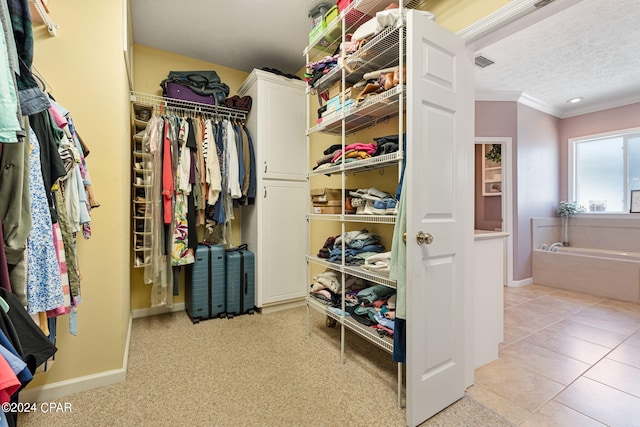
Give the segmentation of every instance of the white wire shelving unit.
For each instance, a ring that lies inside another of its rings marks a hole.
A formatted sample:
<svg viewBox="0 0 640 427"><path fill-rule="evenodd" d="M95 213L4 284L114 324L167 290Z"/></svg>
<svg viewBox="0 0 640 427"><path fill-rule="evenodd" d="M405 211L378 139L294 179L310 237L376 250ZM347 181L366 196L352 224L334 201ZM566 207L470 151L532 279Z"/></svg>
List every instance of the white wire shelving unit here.
<svg viewBox="0 0 640 427"><path fill-rule="evenodd" d="M406 90L404 73L406 45L406 31L404 19L399 19L396 25L385 28L368 41L356 52L348 56L341 53L336 66L314 82L312 87L307 87L307 121L316 115L311 110L311 97L326 90L338 82L343 89L361 81L367 73L397 67L399 71L400 81L395 87L379 93L369 95L321 119L314 125L310 125L307 131L307 154L311 153L311 138L318 134L323 134L341 137L343 152L346 136L381 123L398 118L399 151L349 163L321 167L308 173L308 179L324 175L340 175L342 188L342 214L307 214L309 234L312 221L325 221L340 222L342 236L346 231L346 225L352 223L375 223L396 225L397 215L354 215L345 213L346 176L371 170L398 166L398 175L402 169L405 155L402 142L404 130ZM325 30L317 39L324 43L311 43L303 53L308 64L326 59L332 52L338 52L341 41L361 25L394 2L386 0L353 0ZM352 332L390 353L393 353L393 338L382 337L373 329L361 324L345 313L345 290L343 285L341 308L330 308L311 295L307 299L307 333L310 333L309 310L313 309L325 315L341 327L341 362L345 360L345 331ZM346 275L358 277L373 283L396 288L396 281L358 266L346 265L343 258L340 263L330 262L326 259L311 255L306 255L309 277L312 264L341 273L344 284ZM418 9L425 5L428 0L402 0L397 2L401 10ZM402 364L398 362L398 406L402 408ZM342 90L340 106L347 105L345 96Z"/></svg>

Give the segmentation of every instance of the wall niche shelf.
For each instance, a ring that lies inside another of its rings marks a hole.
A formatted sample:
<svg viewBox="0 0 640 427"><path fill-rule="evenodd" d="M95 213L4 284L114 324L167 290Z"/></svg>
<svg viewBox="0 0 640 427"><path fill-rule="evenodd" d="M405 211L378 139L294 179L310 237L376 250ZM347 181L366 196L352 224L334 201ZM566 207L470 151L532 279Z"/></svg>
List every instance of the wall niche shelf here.
<svg viewBox="0 0 640 427"><path fill-rule="evenodd" d="M498 196L502 194L502 167L501 162L497 162L486 158L486 155L491 149L492 144L482 144L482 196Z"/></svg>

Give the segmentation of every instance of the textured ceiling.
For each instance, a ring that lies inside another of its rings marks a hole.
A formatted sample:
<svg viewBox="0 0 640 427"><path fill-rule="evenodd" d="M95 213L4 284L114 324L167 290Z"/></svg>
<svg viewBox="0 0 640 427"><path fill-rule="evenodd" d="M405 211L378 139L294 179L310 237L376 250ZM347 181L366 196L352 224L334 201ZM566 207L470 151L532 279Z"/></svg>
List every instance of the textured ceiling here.
<svg viewBox="0 0 640 427"><path fill-rule="evenodd" d="M528 97L534 99L560 117L621 105L632 102L640 102L640 0L584 0L481 50L479 54L492 60L496 63L484 69L476 68L476 90L481 92L492 91L507 91L522 92ZM580 104L567 104L566 100L575 97L585 97Z"/></svg>
<svg viewBox="0 0 640 427"><path fill-rule="evenodd" d="M640 101L640 0L583 0L494 44L484 47L479 53L496 62L486 69L476 68L476 93L518 92L545 111L563 117ZM169 51L249 72L254 68L270 67L294 74L304 66L303 50L306 46L311 23L307 12L323 0L180 0L131 0L134 43ZM581 104L567 105L566 99L578 96L586 98Z"/></svg>
<svg viewBox="0 0 640 427"><path fill-rule="evenodd" d="M130 0L134 43L141 44L249 72L253 69L266 67L278 69L286 73L296 73L305 65L303 51L307 44L311 23L308 12L322 0Z"/></svg>

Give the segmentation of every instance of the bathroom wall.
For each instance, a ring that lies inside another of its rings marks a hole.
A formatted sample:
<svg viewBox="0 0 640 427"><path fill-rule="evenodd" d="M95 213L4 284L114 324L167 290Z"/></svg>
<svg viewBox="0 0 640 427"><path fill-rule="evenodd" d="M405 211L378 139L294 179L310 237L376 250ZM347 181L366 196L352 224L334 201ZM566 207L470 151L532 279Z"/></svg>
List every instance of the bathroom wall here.
<svg viewBox="0 0 640 427"><path fill-rule="evenodd" d="M507 101L476 101L475 137L512 137L512 148L513 173L512 184L513 215L514 281L527 281L532 277L531 266L531 218L539 216L551 216L558 199L558 169L559 165L558 142L558 119L554 117L518 103Z"/></svg>
<svg viewBox="0 0 640 427"><path fill-rule="evenodd" d="M535 217L553 216L559 199L559 150L558 146L559 136L559 120L555 117L518 103L517 110L518 140L516 145L517 157L514 170L517 177L517 184L515 201L514 232L514 280L520 280L532 278L531 259L531 219Z"/></svg>
<svg viewBox="0 0 640 427"><path fill-rule="evenodd" d="M517 102L491 101L476 101L475 106L475 137L511 137L514 149L512 151L512 164L515 165L517 148ZM478 150L480 150L480 145L476 145L476 166L475 164L476 175L475 204L476 228L481 229L491 229L502 226L499 224L495 227L485 221L486 216L492 217L489 211L497 211L501 216L501 202L500 202L488 201L485 199L493 199L500 200L502 197L481 197L482 192L478 182L481 178L481 168ZM513 190L512 198L515 202L515 193L518 178L514 172L514 179L510 188ZM515 218L516 205L512 214ZM514 236L514 242L517 237L518 236Z"/></svg>
<svg viewBox="0 0 640 427"><path fill-rule="evenodd" d="M572 117L560 120L560 200L566 200L568 197L568 140L572 138L637 127L640 127L640 103L636 103L624 106Z"/></svg>

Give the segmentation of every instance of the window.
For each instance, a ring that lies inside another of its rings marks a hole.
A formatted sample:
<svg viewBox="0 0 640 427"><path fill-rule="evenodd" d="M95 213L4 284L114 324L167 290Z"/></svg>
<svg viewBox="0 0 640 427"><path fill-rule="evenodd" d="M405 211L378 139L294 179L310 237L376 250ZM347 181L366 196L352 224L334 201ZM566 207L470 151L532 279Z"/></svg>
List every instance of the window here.
<svg viewBox="0 0 640 427"><path fill-rule="evenodd" d="M640 190L640 128L635 128L618 132L579 138L569 139L569 191L571 200L577 200L579 205L584 206L587 212L595 213L604 212L611 212L616 213L629 212L631 190Z"/></svg>

